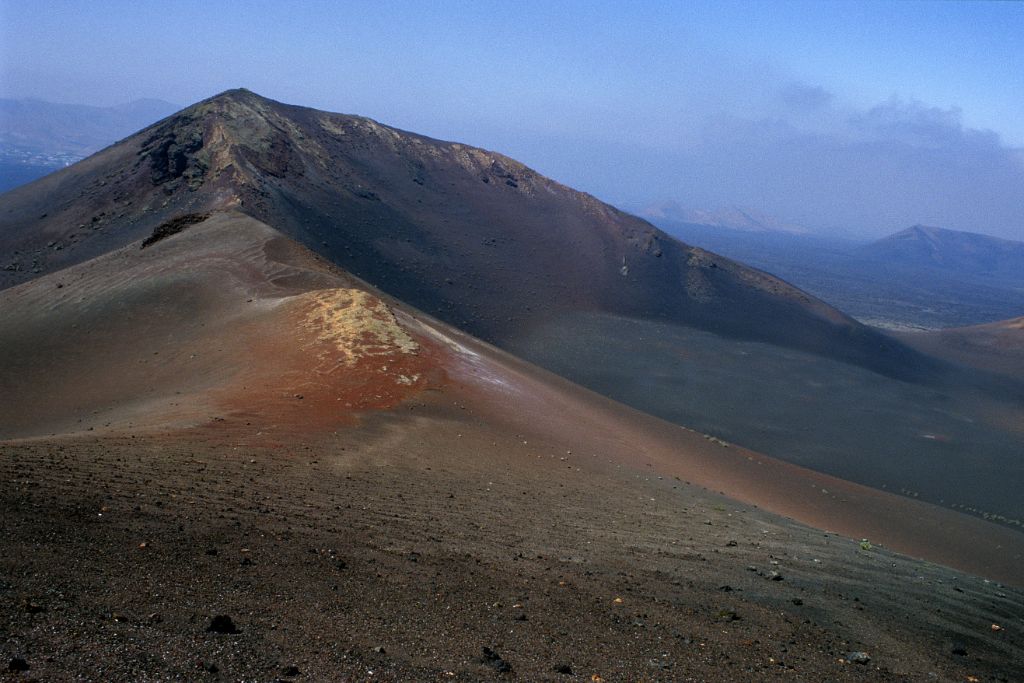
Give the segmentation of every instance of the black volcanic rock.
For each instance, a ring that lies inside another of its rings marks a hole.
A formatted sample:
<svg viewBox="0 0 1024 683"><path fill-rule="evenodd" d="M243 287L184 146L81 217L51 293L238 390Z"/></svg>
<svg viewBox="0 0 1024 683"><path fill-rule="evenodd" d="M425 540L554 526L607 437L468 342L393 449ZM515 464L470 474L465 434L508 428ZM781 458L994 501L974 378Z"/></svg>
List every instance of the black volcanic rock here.
<svg viewBox="0 0 1024 683"><path fill-rule="evenodd" d="M723 334L803 349L900 377L918 377L930 369L927 359L774 277L677 241L646 222L558 183L501 154L397 130L368 119L282 104L236 89L197 104L73 166L0 197L0 253L20 252L38 268L0 271L0 287L13 285L139 240L181 216L234 208L264 221L393 296L499 346L511 333L567 312L590 311L690 325ZM45 248L52 240L68 246L60 251Z"/></svg>
<svg viewBox="0 0 1024 683"><path fill-rule="evenodd" d="M203 221L209 217L208 214L187 214L166 222L157 227L150 236L144 239L141 244L141 248L145 248L157 242L180 232L190 226Z"/></svg>
<svg viewBox="0 0 1024 683"><path fill-rule="evenodd" d="M226 615L216 615L211 620L206 629L207 632L218 634L227 634L232 635L242 633L235 624L230 616Z"/></svg>
<svg viewBox="0 0 1024 683"><path fill-rule="evenodd" d="M486 646L482 648L482 663L492 668L501 673L508 673L513 671L513 667L496 652L490 648Z"/></svg>
<svg viewBox="0 0 1024 683"><path fill-rule="evenodd" d="M8 663L8 671L18 673L29 671L30 667L26 660L20 657L12 657Z"/></svg>

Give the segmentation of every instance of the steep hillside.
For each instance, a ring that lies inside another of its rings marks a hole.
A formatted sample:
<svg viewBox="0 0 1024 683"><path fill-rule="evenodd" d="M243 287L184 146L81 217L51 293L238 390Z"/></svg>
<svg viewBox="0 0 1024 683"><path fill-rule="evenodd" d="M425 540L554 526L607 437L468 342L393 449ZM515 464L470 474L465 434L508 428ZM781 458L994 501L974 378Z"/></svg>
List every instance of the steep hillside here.
<svg viewBox="0 0 1024 683"><path fill-rule="evenodd" d="M391 407L426 387L433 378L431 354L398 325L390 308L360 282L330 266L269 227L244 215L228 212L202 218L182 232L153 242L138 242L60 272L1 292L0 360L0 439L86 432L183 428L261 414L266 432L289 426L307 432L351 422L359 411Z"/></svg>
<svg viewBox="0 0 1024 683"><path fill-rule="evenodd" d="M556 451L571 471L592 474L591 467L638 470L697 484L754 505L851 536L868 536L888 546L1017 583L1024 535L982 521L791 465L631 410L519 360L427 316L334 267L269 226L231 210L204 217L62 271L0 292L0 380L0 442L81 439L101 444L127 438L169 439L173 442L296 449L299 444L320 443L333 453L338 440L377 439L373 425L384 419L398 435L415 434L437 450L465 459L455 470L490 469L490 455L477 444L463 451L460 434L470 429L492 447L512 448L522 467L533 471L536 443L557 444L542 451L546 460Z"/></svg>
<svg viewBox="0 0 1024 683"><path fill-rule="evenodd" d="M215 208L257 201L226 166L219 173L217 150L201 164L190 157L154 186L152 162L140 161L135 187L93 233L51 253L69 266L0 290L0 549L0 649L6 680L526 680L777 680L781 673L809 680L867 681L1020 679L1023 672L1019 634L1024 534L980 519L811 471L624 407L523 362L374 288L248 214ZM109 177L129 193L132 156L124 176ZM85 261L82 254L105 245L108 251ZM66 178L88 177L88 163ZM158 158L179 159L172 145ZM946 563L975 576L915 558Z"/></svg>
<svg viewBox="0 0 1024 683"><path fill-rule="evenodd" d="M553 181L500 154L402 132L367 119L279 104L245 91L231 91L194 106L63 171L0 197L0 253L7 254L1 284L8 286L103 253L149 234L155 227L179 215L231 208L268 222L340 266L402 300L499 345L510 333L570 311L594 311L691 325L733 336L761 340L815 352L896 376L919 377L932 367L926 359L774 277L678 242L643 221Z"/></svg>

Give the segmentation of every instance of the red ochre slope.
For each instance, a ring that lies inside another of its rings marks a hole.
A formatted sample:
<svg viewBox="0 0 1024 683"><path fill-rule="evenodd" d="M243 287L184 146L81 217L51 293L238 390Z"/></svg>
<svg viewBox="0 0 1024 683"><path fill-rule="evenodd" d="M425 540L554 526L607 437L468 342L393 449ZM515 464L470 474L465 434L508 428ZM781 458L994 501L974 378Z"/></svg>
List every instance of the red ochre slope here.
<svg viewBox="0 0 1024 683"><path fill-rule="evenodd" d="M347 419L358 410L391 407L430 382L430 351L421 347L396 322L390 308L361 283L326 264L264 224L231 212L217 214L181 233L142 248L138 242L88 262L0 293L5 322L0 331L0 347L4 348L2 430L5 437L111 429L198 425L256 414L273 417L273 424L301 418L304 430Z"/></svg>
<svg viewBox="0 0 1024 683"><path fill-rule="evenodd" d="M818 474L732 446L626 408L536 368L406 306L332 266L263 223L232 211L215 214L143 248L141 241L73 267L1 292L0 363L0 439L16 439L131 433L278 445L288 448L343 432L359 439L367 415L382 415L442 441L471 468L487 467L487 452L459 451L459 425L493 435L493 448L526 442L552 444L572 455L582 473L610 465L687 481L804 522L1011 583L1024 584L1024 535L969 517Z"/></svg>

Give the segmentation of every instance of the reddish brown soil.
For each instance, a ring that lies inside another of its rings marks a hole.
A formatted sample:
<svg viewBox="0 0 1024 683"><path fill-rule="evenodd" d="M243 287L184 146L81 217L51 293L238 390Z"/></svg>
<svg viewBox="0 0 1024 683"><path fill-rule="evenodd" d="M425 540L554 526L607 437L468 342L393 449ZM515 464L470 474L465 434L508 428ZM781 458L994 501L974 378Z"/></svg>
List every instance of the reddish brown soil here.
<svg viewBox="0 0 1024 683"><path fill-rule="evenodd" d="M360 412L390 409L444 379L438 350L430 343L419 343L414 353L403 353L388 347L374 349L375 339L361 339L349 346L358 354L371 349L372 355L358 355L349 362L338 356L335 341L319 338L308 319L315 304L302 296L284 305L281 310L254 322L251 327L237 330L239 336L253 341L247 346L247 366L233 378L232 382L212 392L213 401L222 413L220 419L274 421L276 429L300 434L315 433L355 423ZM380 303L375 316L392 316L384 304Z"/></svg>
<svg viewBox="0 0 1024 683"><path fill-rule="evenodd" d="M1020 680L1024 675L1024 599L1021 561L1024 536L968 517L832 480L649 418L573 386L373 292L247 217L222 215L147 247L128 249L1 293L0 307L11 316L2 376L9 382L0 413L8 441L0 443L0 517L0 625L4 663L23 659L29 671L0 673L15 680L484 680L805 680ZM1000 583L893 553L889 547L959 566ZM230 615L240 634L208 633L212 617ZM316 297L329 295L331 316L317 317ZM855 537L818 531L767 510ZM848 653L868 652L867 664L848 663Z"/></svg>
<svg viewBox="0 0 1024 683"><path fill-rule="evenodd" d="M37 680L150 680L154 679L271 680L291 665L303 673L294 680L591 680L774 680L781 676L802 680L1020 680L1023 592L988 582L805 527L650 471L620 465L617 450L596 458L582 451L574 436L497 427L451 390L434 390L398 409L322 436L254 446L255 427L212 425L170 435L81 437L0 446L0 469L9 485L0 493L3 603L0 613L4 656L25 658ZM213 615L229 615L242 633L224 636L205 632ZM481 659L488 646L513 668L500 674ZM867 665L842 662L852 650L870 653ZM566 664L573 675L555 673Z"/></svg>

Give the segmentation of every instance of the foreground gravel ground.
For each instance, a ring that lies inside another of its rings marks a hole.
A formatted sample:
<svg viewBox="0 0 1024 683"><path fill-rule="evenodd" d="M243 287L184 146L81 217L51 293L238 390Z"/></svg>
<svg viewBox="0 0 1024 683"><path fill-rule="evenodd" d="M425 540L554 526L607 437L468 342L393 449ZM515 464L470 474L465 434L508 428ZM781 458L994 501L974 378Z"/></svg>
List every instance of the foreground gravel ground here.
<svg viewBox="0 0 1024 683"><path fill-rule="evenodd" d="M656 473L636 471L523 434L506 433L427 405L416 419L381 415L365 425L308 442L262 443L227 427L165 436L112 435L0 444L0 653L4 680L443 681L728 681L733 680L1024 681L1024 592L907 558L783 520Z"/></svg>

